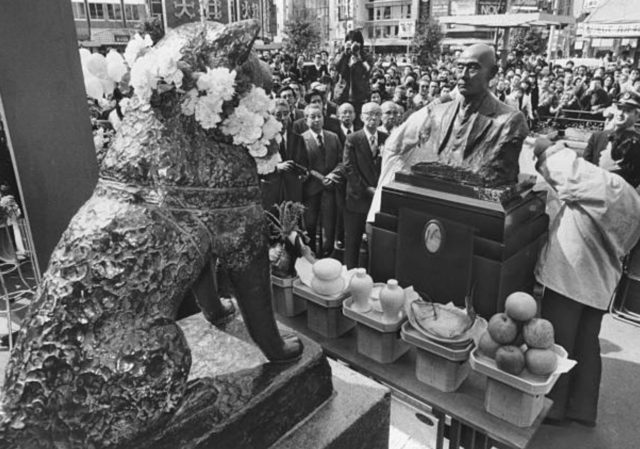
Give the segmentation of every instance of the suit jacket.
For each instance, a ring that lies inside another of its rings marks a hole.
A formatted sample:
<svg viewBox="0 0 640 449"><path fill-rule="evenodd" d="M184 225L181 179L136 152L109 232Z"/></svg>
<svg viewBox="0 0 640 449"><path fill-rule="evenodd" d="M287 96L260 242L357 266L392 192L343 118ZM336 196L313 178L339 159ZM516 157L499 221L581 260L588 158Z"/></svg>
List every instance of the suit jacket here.
<svg viewBox="0 0 640 449"><path fill-rule="evenodd" d="M301 137L291 130L287 131L285 140L280 146L279 151L283 161L291 160L304 167L308 167L308 161L307 154L304 147L304 143ZM281 200L288 200L302 202L303 182L300 178L301 173L297 171L292 172L282 172L282 179L283 196Z"/></svg>
<svg viewBox="0 0 640 449"><path fill-rule="evenodd" d="M336 134L326 130L322 129L323 141L323 150L319 146L313 131L309 129L302 134L305 149L308 162L306 167L310 170L314 170L324 175L332 173L342 179L342 148ZM320 192L324 189L323 183L312 176L309 176L303 186L303 195L306 197L314 195Z"/></svg>
<svg viewBox="0 0 640 449"><path fill-rule="evenodd" d="M599 165L599 161L602 151L606 148L609 141L611 140L617 143L633 138L637 139L640 138L640 133L639 133L633 129L626 129L616 132L613 130L606 130L593 133L590 137L583 153L583 158L587 161L595 165ZM640 147L636 149L640 152Z"/></svg>
<svg viewBox="0 0 640 449"><path fill-rule="evenodd" d="M299 135L301 135L309 129L306 122L306 118L302 117L304 118L299 119L294 122L292 126L292 130ZM323 129L330 131L335 133L336 123L339 128L339 123L337 119L330 117L324 116L324 122Z"/></svg>
<svg viewBox="0 0 640 449"><path fill-rule="evenodd" d="M325 129L334 132L338 137L341 143L343 149L347 137L342 129L340 120L331 120L325 125ZM362 129L362 123L353 123L353 130L354 132Z"/></svg>
<svg viewBox="0 0 640 449"><path fill-rule="evenodd" d="M378 150L375 158L364 130L362 129L351 134L347 137L344 149L344 172L347 180L346 193L346 200L345 207L350 211L355 212L366 213L369 209L373 195L369 188L375 188L377 186L380 173L381 158L380 156L382 147L388 136L387 134L377 130Z"/></svg>

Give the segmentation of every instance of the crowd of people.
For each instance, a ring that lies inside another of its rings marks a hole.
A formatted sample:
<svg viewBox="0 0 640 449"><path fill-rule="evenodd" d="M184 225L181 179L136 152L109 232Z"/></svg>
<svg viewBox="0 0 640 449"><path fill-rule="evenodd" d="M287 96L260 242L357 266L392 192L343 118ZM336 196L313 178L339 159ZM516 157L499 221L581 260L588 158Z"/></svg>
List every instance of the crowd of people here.
<svg viewBox="0 0 640 449"><path fill-rule="evenodd" d="M301 202L306 208L305 225L311 246L318 257L337 256L336 250L343 251L345 264L350 268L357 265L369 205L380 175L381 149L387 136L414 112L429 104L450 102L459 95L457 59L460 53L444 54L428 64L401 56L374 54L366 50L362 34L352 30L336 54L320 51L309 57L288 54L284 51L262 52L261 59L270 66L272 73L271 95L275 99L276 117L283 125L280 161L275 172L261 175L266 208L287 200ZM523 113L530 128L559 117L603 121L611 116L611 105L623 92L640 90L640 72L628 57L605 57L600 67L576 66L571 59L562 64L550 63L541 55L508 52L488 86L498 99ZM92 104L93 119L117 121L123 117L118 101L132 93L116 89L116 97Z"/></svg>
<svg viewBox="0 0 640 449"><path fill-rule="evenodd" d="M358 265L358 256L366 221L366 215L380 175L380 150L386 138L414 112L429 104L450 102L459 95L457 54L442 55L433 63L426 65L387 55L374 56L365 49L361 33L356 31L348 34L344 44L334 56L323 50L310 58L294 57L283 52L265 52L261 58L270 65L273 75L272 94L277 101L277 116L283 125L282 162L275 173L263 177L265 192L265 206L285 200L301 201L306 207L305 223L312 247L320 257L335 255L334 249L344 250L344 261L349 269ZM640 90L640 73L626 57L603 60L603 67L590 68L568 61L562 64L549 63L540 55L525 55L511 52L499 66L496 76L490 81L490 89L499 100L524 113L530 128L558 117L581 118L601 121L610 116L612 103L624 92Z"/></svg>

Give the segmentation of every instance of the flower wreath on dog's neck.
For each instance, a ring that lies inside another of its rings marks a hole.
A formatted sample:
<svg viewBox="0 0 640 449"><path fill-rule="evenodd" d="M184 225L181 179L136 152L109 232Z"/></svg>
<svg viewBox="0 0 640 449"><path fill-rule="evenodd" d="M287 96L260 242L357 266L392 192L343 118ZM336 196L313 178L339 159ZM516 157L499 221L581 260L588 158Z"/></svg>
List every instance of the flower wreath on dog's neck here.
<svg viewBox="0 0 640 449"><path fill-rule="evenodd" d="M153 47L150 38L137 35L127 45L124 57L130 69L130 83L135 95L125 107L143 107L157 101L158 95L170 92L177 94L182 114L194 118L203 130L230 138L233 144L245 147L256 161L258 174L271 173L281 158L277 148L282 138L280 133L282 126L272 113L275 109L274 102L263 89L242 78L235 70L224 67L209 67L194 55L199 51L205 51L206 41L212 37L204 30L191 44L193 51L181 51L178 40L172 45Z"/></svg>

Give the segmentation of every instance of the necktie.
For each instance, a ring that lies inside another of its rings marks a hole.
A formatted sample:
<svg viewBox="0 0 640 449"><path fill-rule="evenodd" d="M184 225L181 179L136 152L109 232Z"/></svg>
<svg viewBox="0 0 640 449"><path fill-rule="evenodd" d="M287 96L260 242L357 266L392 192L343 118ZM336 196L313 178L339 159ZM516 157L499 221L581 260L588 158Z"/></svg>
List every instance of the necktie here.
<svg viewBox="0 0 640 449"><path fill-rule="evenodd" d="M350 128L347 128L346 131L346 135L352 134L350 133L352 132Z"/></svg>
<svg viewBox="0 0 640 449"><path fill-rule="evenodd" d="M371 135L369 139L370 141L370 145L372 153L374 156L375 157L377 153L376 135Z"/></svg>
<svg viewBox="0 0 640 449"><path fill-rule="evenodd" d="M319 142L319 147L323 147L324 145L323 141L323 137L322 134L317 134L318 144Z"/></svg>

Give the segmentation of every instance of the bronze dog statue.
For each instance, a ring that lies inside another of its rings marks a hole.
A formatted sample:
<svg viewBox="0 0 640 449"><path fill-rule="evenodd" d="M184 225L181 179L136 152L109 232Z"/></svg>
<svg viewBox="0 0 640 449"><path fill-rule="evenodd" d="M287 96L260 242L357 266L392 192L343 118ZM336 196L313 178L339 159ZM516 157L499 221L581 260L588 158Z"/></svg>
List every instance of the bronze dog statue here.
<svg viewBox="0 0 640 449"><path fill-rule="evenodd" d="M180 106L169 98L161 104L136 104L126 113L124 121L101 163L100 178L91 198L75 214L52 254L39 294L31 305L8 364L0 404L0 448L60 448L127 447L127 442L166 423L184 398L191 362L190 351L175 319L180 302L213 256L219 259L229 274L249 334L271 361L288 361L299 356L303 348L296 336L282 338L277 329L270 302L270 280L267 237L255 161L247 150L220 137L219 132L207 132L180 114ZM236 69L245 83L258 81L257 58L249 53L258 31L257 23L250 21L225 26L207 23L209 40L204 46L194 45L195 37L202 34L203 24L189 24L171 31L156 46L181 44L183 53L212 65ZM225 310L215 295L205 298L198 294L199 303L209 320Z"/></svg>

